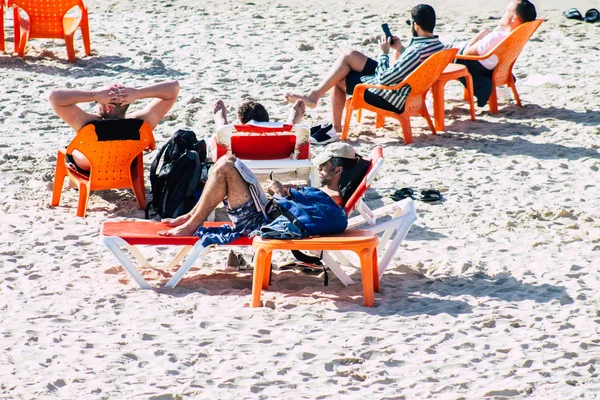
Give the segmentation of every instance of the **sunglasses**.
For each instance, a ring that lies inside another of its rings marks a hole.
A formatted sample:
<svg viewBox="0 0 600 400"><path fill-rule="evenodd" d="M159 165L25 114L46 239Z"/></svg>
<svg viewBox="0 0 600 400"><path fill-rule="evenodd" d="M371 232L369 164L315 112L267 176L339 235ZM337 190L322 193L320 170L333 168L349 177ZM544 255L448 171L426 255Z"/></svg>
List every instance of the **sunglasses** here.
<svg viewBox="0 0 600 400"><path fill-rule="evenodd" d="M408 19L405 21L408 26L411 26L415 21Z"/></svg>

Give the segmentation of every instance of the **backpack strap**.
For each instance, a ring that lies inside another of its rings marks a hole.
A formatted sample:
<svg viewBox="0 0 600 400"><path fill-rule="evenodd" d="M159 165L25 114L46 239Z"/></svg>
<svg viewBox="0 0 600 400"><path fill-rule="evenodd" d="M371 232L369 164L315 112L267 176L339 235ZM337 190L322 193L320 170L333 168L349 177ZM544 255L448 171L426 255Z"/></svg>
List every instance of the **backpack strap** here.
<svg viewBox="0 0 600 400"><path fill-rule="evenodd" d="M314 264L323 268L324 276L324 286L328 286L328 281L329 281L328 277L327 268L322 262L322 251L320 256L313 256L305 254L298 250L290 250L295 258L300 261L306 263Z"/></svg>

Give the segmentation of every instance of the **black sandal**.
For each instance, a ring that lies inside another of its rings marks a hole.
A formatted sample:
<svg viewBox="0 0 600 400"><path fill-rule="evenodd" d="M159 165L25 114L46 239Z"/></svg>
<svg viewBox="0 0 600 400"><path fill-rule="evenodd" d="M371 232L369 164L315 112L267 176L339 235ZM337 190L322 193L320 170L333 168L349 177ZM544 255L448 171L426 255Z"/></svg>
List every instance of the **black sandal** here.
<svg viewBox="0 0 600 400"><path fill-rule="evenodd" d="M429 189L427 190L422 190L421 192L421 196L420 200L424 202L432 202L441 201L442 197L440 191L435 189Z"/></svg>
<svg viewBox="0 0 600 400"><path fill-rule="evenodd" d="M397 190L390 196L394 201L398 201L406 198L410 198L414 200L414 191L410 188L404 188Z"/></svg>

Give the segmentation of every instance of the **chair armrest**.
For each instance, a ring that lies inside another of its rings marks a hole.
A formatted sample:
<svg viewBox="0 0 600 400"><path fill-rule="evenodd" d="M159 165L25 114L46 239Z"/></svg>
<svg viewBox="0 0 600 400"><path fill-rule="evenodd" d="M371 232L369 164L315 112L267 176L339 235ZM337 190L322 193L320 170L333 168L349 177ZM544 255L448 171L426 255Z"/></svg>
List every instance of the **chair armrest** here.
<svg viewBox="0 0 600 400"><path fill-rule="evenodd" d="M475 60L479 61L480 60L484 60L490 57L491 57L492 54L487 54L478 56L472 55L463 55L457 54L455 57L455 59L466 60Z"/></svg>
<svg viewBox="0 0 600 400"><path fill-rule="evenodd" d="M357 84L353 92L353 96L355 95L359 95L364 97L364 92L368 89L370 88L386 90L397 90L404 86L405 82L403 81L393 86L378 85L374 84Z"/></svg>

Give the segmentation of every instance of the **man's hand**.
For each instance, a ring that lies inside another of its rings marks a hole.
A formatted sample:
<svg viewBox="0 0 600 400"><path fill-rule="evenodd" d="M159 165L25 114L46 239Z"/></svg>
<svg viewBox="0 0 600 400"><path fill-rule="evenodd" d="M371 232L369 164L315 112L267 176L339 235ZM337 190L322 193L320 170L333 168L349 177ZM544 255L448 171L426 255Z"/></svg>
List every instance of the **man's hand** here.
<svg viewBox="0 0 600 400"><path fill-rule="evenodd" d="M127 87L119 85L115 89L117 91L121 105L128 105L139 99L139 93L138 89Z"/></svg>
<svg viewBox="0 0 600 400"><path fill-rule="evenodd" d="M269 178L266 182L268 186L267 186L269 191L281 197L285 197L289 195L288 189L285 188L284 185L277 181L274 181L270 179Z"/></svg>
<svg viewBox="0 0 600 400"><path fill-rule="evenodd" d="M392 36L394 43L390 45L391 48L395 50L398 54L401 53L404 48L404 47L401 42L399 37L395 36Z"/></svg>
<svg viewBox="0 0 600 400"><path fill-rule="evenodd" d="M106 105L111 103L116 104L120 104L119 92L116 85L113 86L97 90L94 95L94 101Z"/></svg>
<svg viewBox="0 0 600 400"><path fill-rule="evenodd" d="M391 46L390 42L390 38L386 39L385 38L379 43L380 47L380 48L383 54L388 54Z"/></svg>

